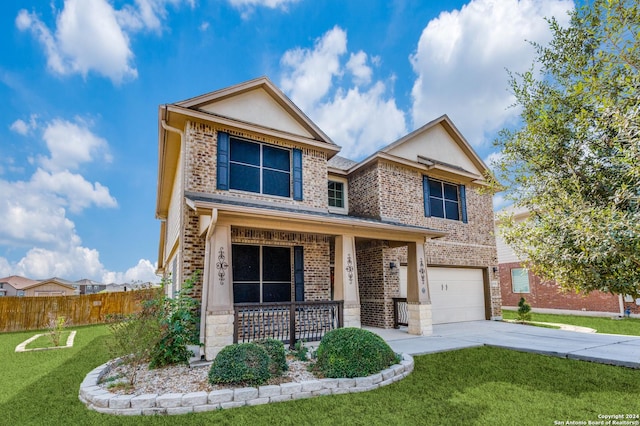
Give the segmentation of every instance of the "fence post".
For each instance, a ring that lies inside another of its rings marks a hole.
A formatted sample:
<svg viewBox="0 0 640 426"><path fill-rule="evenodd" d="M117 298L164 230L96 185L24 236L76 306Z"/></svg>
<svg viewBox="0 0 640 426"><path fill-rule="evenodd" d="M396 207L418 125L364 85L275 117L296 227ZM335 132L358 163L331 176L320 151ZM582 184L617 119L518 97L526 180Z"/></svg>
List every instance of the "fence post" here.
<svg viewBox="0 0 640 426"><path fill-rule="evenodd" d="M338 305L338 328L342 328L343 326L343 301L340 301Z"/></svg>
<svg viewBox="0 0 640 426"><path fill-rule="evenodd" d="M233 340L233 344L238 343L239 328L239 310L241 310L237 307L235 307L234 312L234 327Z"/></svg>
<svg viewBox="0 0 640 426"><path fill-rule="evenodd" d="M295 301L292 301L290 305L290 334L289 345L290 349L294 349L296 341L296 305Z"/></svg>

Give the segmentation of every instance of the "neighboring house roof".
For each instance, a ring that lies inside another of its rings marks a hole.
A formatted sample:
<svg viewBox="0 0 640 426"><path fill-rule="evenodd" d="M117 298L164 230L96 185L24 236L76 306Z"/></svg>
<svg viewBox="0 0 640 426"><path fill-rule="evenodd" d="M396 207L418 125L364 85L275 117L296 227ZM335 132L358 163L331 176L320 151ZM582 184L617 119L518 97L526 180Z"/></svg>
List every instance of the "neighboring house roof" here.
<svg viewBox="0 0 640 426"><path fill-rule="evenodd" d="M34 280L21 276L13 275L4 278L0 278L0 283L5 283L10 285L17 290L21 290L39 282L39 281Z"/></svg>
<svg viewBox="0 0 640 426"><path fill-rule="evenodd" d="M51 278L39 281L27 286L23 287L23 289L29 289L49 284L55 284L67 288L71 290L76 290L76 288L71 281L66 280L56 277Z"/></svg>
<svg viewBox="0 0 640 426"><path fill-rule="evenodd" d="M102 283L88 279L84 278L86 279L81 279L77 281L75 281L75 284L80 285L104 285Z"/></svg>

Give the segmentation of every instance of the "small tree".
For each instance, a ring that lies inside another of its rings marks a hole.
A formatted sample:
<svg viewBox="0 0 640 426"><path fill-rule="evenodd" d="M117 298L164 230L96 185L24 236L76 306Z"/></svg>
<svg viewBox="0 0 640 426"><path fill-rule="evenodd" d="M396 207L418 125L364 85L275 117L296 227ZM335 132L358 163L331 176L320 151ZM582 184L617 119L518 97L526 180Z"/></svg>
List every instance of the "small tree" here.
<svg viewBox="0 0 640 426"><path fill-rule="evenodd" d="M163 296L159 290L154 299L143 301L141 311L127 316L117 315L108 317L108 326L112 336L107 342L108 349L112 357L121 357L122 361L129 366L127 378L132 387L135 383L138 370L144 365L149 362L153 348L157 345L161 337L160 326L159 303Z"/></svg>
<svg viewBox="0 0 640 426"><path fill-rule="evenodd" d="M47 334L51 342L54 347L60 346L60 343L64 329L70 322L63 316L57 316L52 313L48 313L48 328L49 330Z"/></svg>
<svg viewBox="0 0 640 426"><path fill-rule="evenodd" d="M521 298L518 304L518 320L520 323L524 323L530 321L531 319L531 307L526 301L524 297L521 297Z"/></svg>
<svg viewBox="0 0 640 426"><path fill-rule="evenodd" d="M591 0L572 12L569 27L563 28L553 18L549 21L553 39L548 46L535 44L537 59L532 71L511 76L511 86L516 100L515 105L522 108L520 129L504 129L495 144L502 150L497 175L506 190L506 198L531 212L529 218L519 223L504 217L501 233L506 241L522 258L526 258L535 274L571 290L589 292L594 290L640 297L640 6L636 0Z"/></svg>

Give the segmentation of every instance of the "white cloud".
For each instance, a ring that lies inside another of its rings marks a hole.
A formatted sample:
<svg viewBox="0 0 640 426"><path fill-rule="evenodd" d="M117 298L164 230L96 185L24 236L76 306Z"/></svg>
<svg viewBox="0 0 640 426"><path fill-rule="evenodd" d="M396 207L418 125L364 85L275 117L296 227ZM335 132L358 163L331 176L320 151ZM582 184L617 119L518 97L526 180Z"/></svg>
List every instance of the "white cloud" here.
<svg viewBox="0 0 640 426"><path fill-rule="evenodd" d="M317 40L312 48L297 47L286 52L280 60L285 70L282 76L280 85L293 101L339 145L343 147L341 155L356 159L372 153L382 146L392 142L406 132L405 114L396 106L395 98L387 96L387 84L382 81L372 82L372 69L367 63L368 54L361 51L350 55L349 60L343 65L342 58L347 52L347 33L337 25ZM346 74L351 75L353 86L341 85L341 77Z"/></svg>
<svg viewBox="0 0 640 426"><path fill-rule="evenodd" d="M101 279L103 283L107 284L112 283L144 282L159 282L160 278L156 275L157 263L153 263L145 259L140 259L138 263L124 272L116 272L108 271L104 272Z"/></svg>
<svg viewBox="0 0 640 426"><path fill-rule="evenodd" d="M111 79L117 85L124 81L137 78L137 70L133 62L134 56L130 44L130 34L144 30L161 32L162 22L167 16L166 5L171 4L178 7L183 0L136 0L134 6L128 4L116 11L108 0L65 0L62 11L55 11L56 19L55 30L51 30L43 23L35 12L29 12L24 9L20 10L15 21L17 28L22 31L30 30L42 45L46 54L48 68L53 72L60 75L81 74L85 79L90 71ZM186 2L194 7L194 0L190 0Z"/></svg>
<svg viewBox="0 0 640 426"><path fill-rule="evenodd" d="M508 77L505 69L520 71L527 69L533 61L535 51L525 40L547 43L551 37L544 17L555 16L561 24L568 22L567 11L573 8L573 2L569 0L473 0L459 10L441 13L438 18L430 21L422 33L415 54L410 58L417 77L412 91L413 103L412 112L413 126L417 127L446 112L473 146L478 146L486 142L485 137L515 118L519 111L509 107L513 102L513 96L506 90Z"/></svg>
<svg viewBox="0 0 640 426"><path fill-rule="evenodd" d="M321 100L330 90L334 76L340 76L342 72L340 61L340 56L346 53L347 36L345 31L336 26L317 40L313 49L295 48L285 52L281 60L282 65L286 68L290 68L290 72L282 77L281 86L284 91L288 92L293 102L305 111L311 110L317 102Z"/></svg>
<svg viewBox="0 0 640 426"><path fill-rule="evenodd" d="M210 23L206 21L203 21L199 27L199 30L203 32L205 32L209 29L210 25Z"/></svg>
<svg viewBox="0 0 640 426"><path fill-rule="evenodd" d="M300 0L228 0L231 5L237 8L256 7L265 7L273 9L278 8L285 9L290 4L294 4Z"/></svg>
<svg viewBox="0 0 640 426"><path fill-rule="evenodd" d="M108 188L97 182L91 183L82 175L70 172L67 168L76 168L83 164L102 158L96 152L105 153L108 147L107 142L92 133L88 128L62 120L53 120L44 126L43 136L50 155L39 159L45 169L38 167L29 180L12 181L0 179L0 244L11 249L29 248L22 258L12 263L0 256L0 271L37 278L56 276L67 278L86 276L99 279L105 271L99 260L98 250L83 247L73 221L67 217L67 210L77 214L92 206L112 208L118 206L115 198L110 195Z"/></svg>
<svg viewBox="0 0 640 426"><path fill-rule="evenodd" d="M53 171L59 171L67 169L77 169L80 164L93 161L98 159L107 162L111 162L111 157L108 152L108 146L107 141L93 134L81 120L79 123L73 123L65 120L55 119L46 125L43 136L45 142L50 153L50 157L42 157L38 160L46 170Z"/></svg>
<svg viewBox="0 0 640 426"><path fill-rule="evenodd" d="M19 134L23 135L27 135L29 131L29 125L24 121L20 119L18 119L11 124L10 129L11 130Z"/></svg>
<svg viewBox="0 0 640 426"><path fill-rule="evenodd" d="M367 55L364 51L360 51L355 54L351 53L350 58L345 67L353 74L355 83L358 84L366 84L370 83L372 75L372 69L366 64L367 60Z"/></svg>

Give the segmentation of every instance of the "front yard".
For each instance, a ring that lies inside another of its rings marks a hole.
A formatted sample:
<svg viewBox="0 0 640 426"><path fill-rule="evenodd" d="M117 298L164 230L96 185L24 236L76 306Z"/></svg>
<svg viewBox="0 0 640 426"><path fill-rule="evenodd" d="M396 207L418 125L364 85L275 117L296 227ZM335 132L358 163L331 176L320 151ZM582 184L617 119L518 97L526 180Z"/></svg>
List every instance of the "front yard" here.
<svg viewBox="0 0 640 426"><path fill-rule="evenodd" d="M611 314L611 317L598 317L551 314L531 313L531 320L539 322L560 323L592 328L599 333L616 334L640 336L640 319L634 318L612 319L615 314ZM517 312L511 311L503 310L503 319L517 319Z"/></svg>
<svg viewBox="0 0 640 426"><path fill-rule="evenodd" d="M151 425L160 424L266 424L275 425L336 424L387 425L470 424L493 425L532 424L553 425L555 421L598 421L598 415L627 414L640 414L637 397L640 393L640 371L485 347L415 357L415 371L407 378L395 384L367 393L333 396L184 416L146 417L113 417L88 410L78 399L78 388L86 373L108 360L104 346L109 332L104 326L79 327L74 346L70 349L24 353L14 353L15 346L34 334L34 332L0 334L0 351L3 361L0 383L0 410L5 424Z"/></svg>

